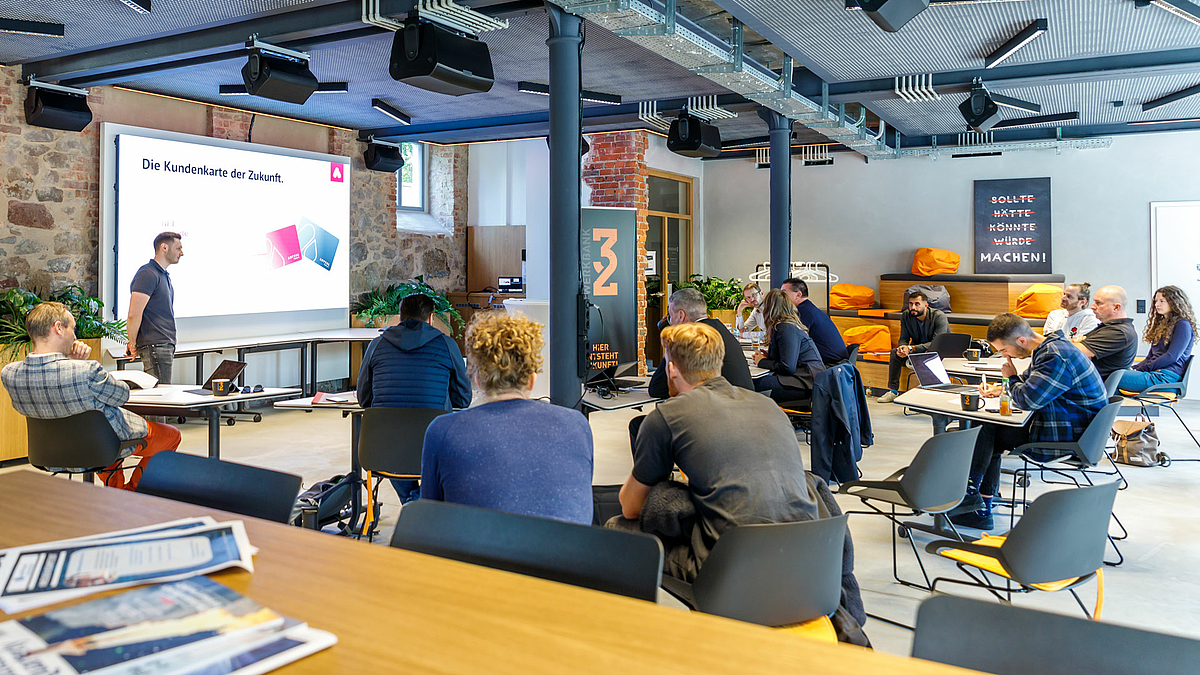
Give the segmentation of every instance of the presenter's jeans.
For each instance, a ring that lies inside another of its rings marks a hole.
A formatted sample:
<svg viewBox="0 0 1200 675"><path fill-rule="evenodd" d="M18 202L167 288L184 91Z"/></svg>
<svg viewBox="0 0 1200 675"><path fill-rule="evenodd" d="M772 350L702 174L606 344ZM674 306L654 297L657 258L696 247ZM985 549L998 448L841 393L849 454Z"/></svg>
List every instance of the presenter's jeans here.
<svg viewBox="0 0 1200 675"><path fill-rule="evenodd" d="M135 450L128 454L134 454L140 457L140 462L133 468L128 482L121 468L124 457L98 473L106 486L134 491L150 458L161 451L175 451L179 446L181 439L181 433L175 427L147 420L148 432L145 438L145 448Z"/></svg>
<svg viewBox="0 0 1200 675"><path fill-rule="evenodd" d="M1118 389L1135 392L1141 392L1153 385L1179 382L1182 376L1170 370L1159 370L1146 372L1133 370L1128 370L1122 375Z"/></svg>
<svg viewBox="0 0 1200 675"><path fill-rule="evenodd" d="M154 376L162 383L170 384L172 380L172 370L175 345L171 344L152 344L143 346L137 346L139 356L145 372Z"/></svg>

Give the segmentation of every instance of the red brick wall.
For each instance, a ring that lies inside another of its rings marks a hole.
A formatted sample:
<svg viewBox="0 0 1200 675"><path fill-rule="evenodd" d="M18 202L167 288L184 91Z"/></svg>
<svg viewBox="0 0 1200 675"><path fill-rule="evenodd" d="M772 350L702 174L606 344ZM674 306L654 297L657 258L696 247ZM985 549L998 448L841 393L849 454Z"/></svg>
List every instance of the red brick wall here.
<svg viewBox="0 0 1200 675"><path fill-rule="evenodd" d="M638 335L637 342L639 372L645 373L644 355L646 335L645 317L647 301L644 271L646 260L645 252L648 227L647 215L648 203L648 172L645 156L649 140L645 131L631 131L587 136L590 150L583 160L582 179L591 190L589 206L637 208L637 267L635 273L637 288Z"/></svg>

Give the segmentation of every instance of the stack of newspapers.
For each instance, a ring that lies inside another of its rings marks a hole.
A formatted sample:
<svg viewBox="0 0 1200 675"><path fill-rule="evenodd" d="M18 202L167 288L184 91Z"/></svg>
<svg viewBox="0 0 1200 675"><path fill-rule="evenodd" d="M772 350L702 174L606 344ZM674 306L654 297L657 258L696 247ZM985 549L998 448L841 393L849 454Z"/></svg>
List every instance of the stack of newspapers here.
<svg viewBox="0 0 1200 675"><path fill-rule="evenodd" d="M107 675L207 675L264 673L335 644L336 637L266 608L203 575L229 567L253 571L251 548L241 521L218 523L208 517L186 519L132 530L9 549L0 551L0 610L11 614L115 588L144 587L18 620L0 622L0 675L99 673Z"/></svg>

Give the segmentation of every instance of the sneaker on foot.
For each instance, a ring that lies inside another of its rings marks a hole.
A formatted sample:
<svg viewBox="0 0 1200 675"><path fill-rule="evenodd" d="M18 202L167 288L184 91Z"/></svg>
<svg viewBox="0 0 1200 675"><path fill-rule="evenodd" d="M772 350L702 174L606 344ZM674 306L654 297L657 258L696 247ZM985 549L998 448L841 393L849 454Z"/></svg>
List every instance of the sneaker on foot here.
<svg viewBox="0 0 1200 675"><path fill-rule="evenodd" d="M891 403L897 398L899 394L893 391L889 391L884 394L878 398L878 402L883 403Z"/></svg>
<svg viewBox="0 0 1200 675"><path fill-rule="evenodd" d="M972 493L965 496L963 500L959 505L947 512L948 516L952 517L961 514L984 510L985 504L983 498L977 493Z"/></svg>
<svg viewBox="0 0 1200 675"><path fill-rule="evenodd" d="M954 525L975 529L984 530L990 530L994 528L992 513L989 511L978 510L980 511L972 511L948 517Z"/></svg>

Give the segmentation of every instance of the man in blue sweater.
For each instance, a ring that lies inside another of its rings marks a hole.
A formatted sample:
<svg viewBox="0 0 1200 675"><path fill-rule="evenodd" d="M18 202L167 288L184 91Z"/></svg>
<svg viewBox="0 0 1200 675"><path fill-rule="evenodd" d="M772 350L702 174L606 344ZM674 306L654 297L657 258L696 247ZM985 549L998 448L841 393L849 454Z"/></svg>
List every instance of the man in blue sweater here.
<svg viewBox="0 0 1200 675"><path fill-rule="evenodd" d="M386 330L367 347L358 377L357 398L361 407L427 408L449 410L470 406L472 393L463 358L456 342L431 325L435 307L433 300L424 294L414 294L403 298L400 309L400 324ZM416 481L391 480L403 503L415 497Z"/></svg>
<svg viewBox="0 0 1200 675"><path fill-rule="evenodd" d="M798 315L815 344L824 364L828 366L845 361L849 355L846 345L837 328L830 318L808 298L808 288L805 281L795 278L790 278L781 283L781 288L795 306Z"/></svg>

